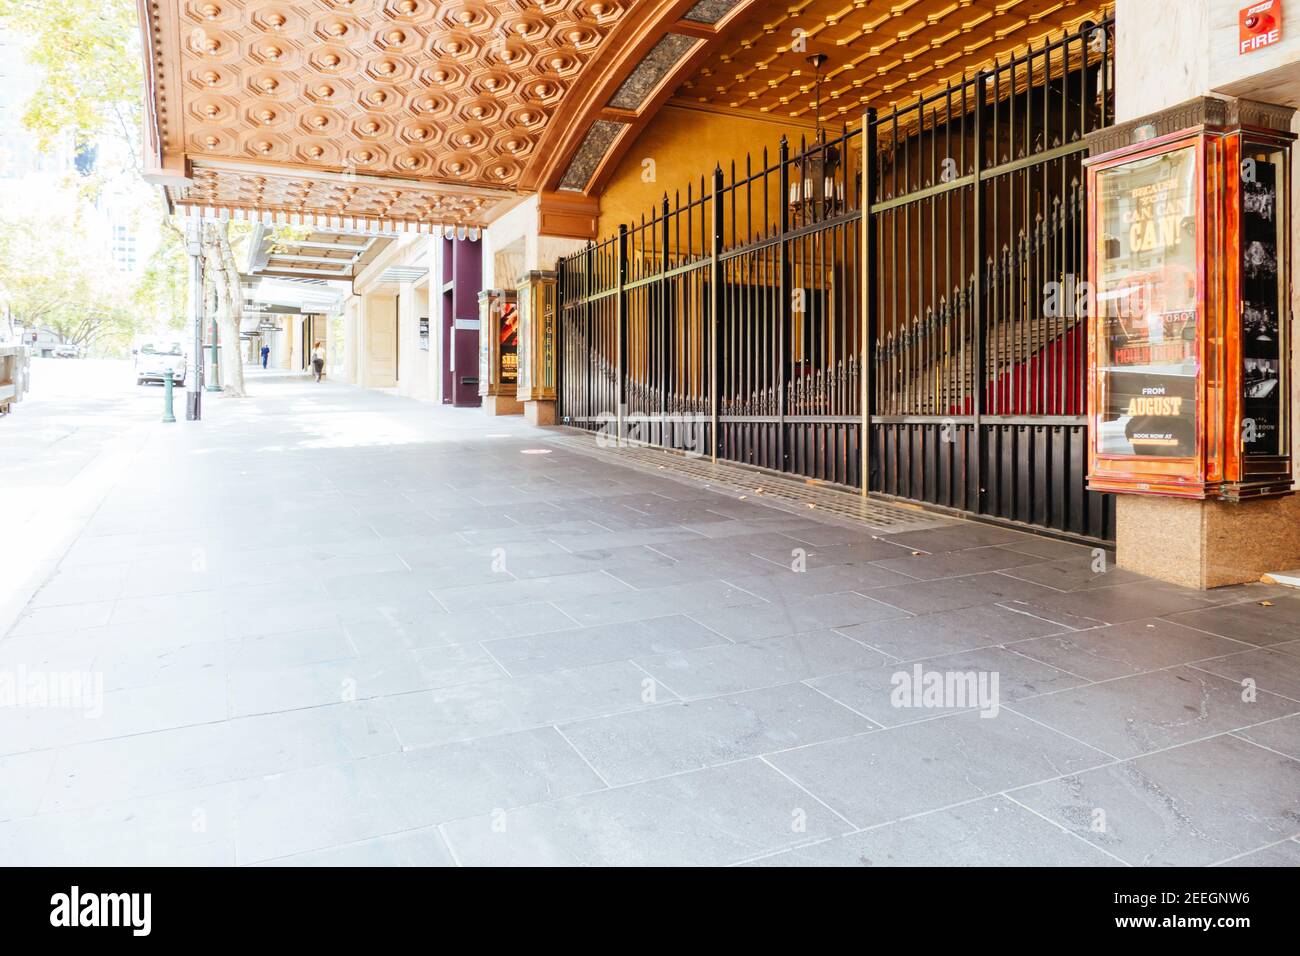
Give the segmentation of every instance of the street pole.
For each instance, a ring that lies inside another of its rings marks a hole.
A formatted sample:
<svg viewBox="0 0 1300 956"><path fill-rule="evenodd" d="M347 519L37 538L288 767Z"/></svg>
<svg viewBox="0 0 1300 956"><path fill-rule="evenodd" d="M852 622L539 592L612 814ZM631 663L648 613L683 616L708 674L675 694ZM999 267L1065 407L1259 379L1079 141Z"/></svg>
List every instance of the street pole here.
<svg viewBox="0 0 1300 956"><path fill-rule="evenodd" d="M203 317L203 270L201 234L201 220L192 219L187 222L186 243L190 269L190 320L194 343L194 367L187 383L187 398L186 421L201 421L201 406L203 367L202 321Z"/></svg>

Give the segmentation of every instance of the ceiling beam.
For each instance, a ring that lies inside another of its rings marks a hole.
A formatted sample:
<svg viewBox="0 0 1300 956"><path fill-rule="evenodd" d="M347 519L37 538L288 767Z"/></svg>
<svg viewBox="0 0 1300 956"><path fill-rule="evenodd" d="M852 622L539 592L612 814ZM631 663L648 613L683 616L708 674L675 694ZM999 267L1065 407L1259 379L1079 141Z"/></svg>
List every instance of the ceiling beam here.
<svg viewBox="0 0 1300 956"><path fill-rule="evenodd" d="M283 239L274 239L274 248L315 248L331 250L351 251L358 255L370 248L374 241L370 239L361 244L347 243L339 243L319 241Z"/></svg>
<svg viewBox="0 0 1300 956"><path fill-rule="evenodd" d="M291 260L299 262L321 263L347 267L352 265L359 256L355 255L345 258L337 258L305 255L294 253L282 253L273 251L267 256L268 260Z"/></svg>
<svg viewBox="0 0 1300 956"><path fill-rule="evenodd" d="M299 277L304 276L314 278L323 278L337 280L345 280L353 277L350 272L339 273L341 272L306 268L295 268L287 266L273 267L269 266L262 269L257 275L264 277Z"/></svg>

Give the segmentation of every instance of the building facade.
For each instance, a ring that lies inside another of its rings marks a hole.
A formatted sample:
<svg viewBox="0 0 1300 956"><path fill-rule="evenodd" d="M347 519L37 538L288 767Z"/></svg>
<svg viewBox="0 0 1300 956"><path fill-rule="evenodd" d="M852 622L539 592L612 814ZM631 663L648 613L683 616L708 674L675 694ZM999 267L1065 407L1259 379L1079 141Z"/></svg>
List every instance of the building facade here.
<svg viewBox="0 0 1300 956"><path fill-rule="evenodd" d="M290 334L280 360L295 368L317 339L327 343L329 375L365 388L621 436L1110 548L1122 566L1180 584L1217 587L1300 564L1300 499L1292 493L1300 395L1294 375L1290 134L1300 97L1300 33L1287 25L1284 1L1166 0L798 5L752 0L431 4L352 3L347 13L313 4L143 5L153 114L145 165L180 215L250 217L271 230L327 235L281 243L260 267L346 286L337 310ZM1198 159L1195 203L1163 178L1133 188L1123 230L1106 226L1106 159L1183 134L1274 178L1247 188L1227 180L1225 160ZM1126 242L1145 265L1097 298ZM1263 307L1245 272L1272 264L1277 304ZM1122 412L1106 412L1107 395L1147 374ZM1271 208L1274 233L1250 233L1247 211ZM1181 462L1203 480L1144 481L1142 474L1183 475ZM1187 277L1169 279L1176 262L1170 249L1193 258ZM1273 469L1267 481L1229 480L1250 468ZM1273 324L1246 346L1243 322ZM1158 420L1173 408L1193 409L1184 423ZM1270 434L1268 454L1251 445L1256 427ZM1198 115L1179 106L1210 99ZM1120 478L1103 480L1102 457Z"/></svg>

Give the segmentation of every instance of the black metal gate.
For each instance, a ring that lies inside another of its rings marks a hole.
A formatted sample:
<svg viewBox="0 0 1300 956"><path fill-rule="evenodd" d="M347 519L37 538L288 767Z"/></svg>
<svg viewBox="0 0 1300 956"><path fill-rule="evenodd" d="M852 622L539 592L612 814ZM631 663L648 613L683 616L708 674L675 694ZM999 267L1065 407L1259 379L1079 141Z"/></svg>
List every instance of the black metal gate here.
<svg viewBox="0 0 1300 956"><path fill-rule="evenodd" d="M869 110L859 128L759 158L712 174L629 227L560 262L560 420L599 432L605 440L645 442L860 489L865 466L870 492L1088 539L1107 540L1114 534L1111 498L1086 491L1085 364L1083 135L1112 122L1112 19L1055 39L882 117Z"/></svg>

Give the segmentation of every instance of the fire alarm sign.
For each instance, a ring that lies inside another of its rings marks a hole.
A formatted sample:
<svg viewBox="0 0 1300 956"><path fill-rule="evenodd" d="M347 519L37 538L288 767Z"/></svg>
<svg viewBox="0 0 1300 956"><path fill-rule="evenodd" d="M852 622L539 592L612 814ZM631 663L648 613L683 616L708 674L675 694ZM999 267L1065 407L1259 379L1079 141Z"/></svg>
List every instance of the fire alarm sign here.
<svg viewBox="0 0 1300 956"><path fill-rule="evenodd" d="M1239 13L1239 54L1247 54L1277 43L1281 40L1282 20L1281 0L1262 0L1241 9Z"/></svg>

